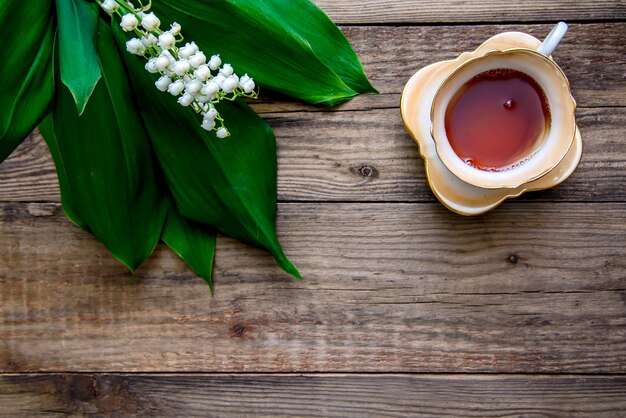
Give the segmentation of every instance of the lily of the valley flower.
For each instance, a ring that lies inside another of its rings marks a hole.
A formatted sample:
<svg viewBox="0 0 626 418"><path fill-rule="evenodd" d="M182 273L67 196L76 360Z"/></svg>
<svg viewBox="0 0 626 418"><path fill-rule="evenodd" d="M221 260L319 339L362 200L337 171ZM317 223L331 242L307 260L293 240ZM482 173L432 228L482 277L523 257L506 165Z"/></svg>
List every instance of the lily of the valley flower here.
<svg viewBox="0 0 626 418"><path fill-rule="evenodd" d="M145 30L150 31L154 31L159 28L160 24L160 20L153 14L155 13L148 13L150 14L146 14L142 17L141 24Z"/></svg>
<svg viewBox="0 0 626 418"><path fill-rule="evenodd" d="M181 25L175 22L170 25L170 29L166 31L160 29L161 22L154 13L146 13L146 8L135 8L131 1L119 0L97 0L102 8L109 14L115 13L121 17L120 25L124 31L136 33L140 38L133 38L126 42L127 51L147 59L145 66L146 71L161 75L155 82L155 87L162 92L167 92L176 97L180 105L191 108L203 117L201 127L208 131L214 131L217 138L225 138L231 135L214 105L223 100L234 100L240 97L257 98L254 80L246 74L239 78L231 65L227 63L223 64L219 54L213 55L208 59L195 42L188 42L180 48L175 44L182 42Z"/></svg>
<svg viewBox="0 0 626 418"><path fill-rule="evenodd" d="M225 138L229 136L230 134L228 130L224 127L222 127L217 130L216 135L219 138Z"/></svg>
<svg viewBox="0 0 626 418"><path fill-rule="evenodd" d="M168 32L163 32L158 38L158 46L162 49L167 50L175 46L176 42L176 40L175 36Z"/></svg>
<svg viewBox="0 0 626 418"><path fill-rule="evenodd" d="M119 8L119 4L114 0L105 0L101 3L101 7L105 10L106 13L111 14L115 13Z"/></svg>
<svg viewBox="0 0 626 418"><path fill-rule="evenodd" d="M146 46L138 39L134 38L128 41L127 41L126 45L127 51L131 53L136 55L143 56L146 52Z"/></svg>
<svg viewBox="0 0 626 418"><path fill-rule="evenodd" d="M175 22L171 24L171 28L169 32L173 35L177 37L180 33L181 29L181 25L176 22Z"/></svg>
<svg viewBox="0 0 626 418"><path fill-rule="evenodd" d="M128 13L130 14L127 14L122 17L120 25L124 31L128 32L132 31L136 29L139 23L138 19L135 15Z"/></svg>

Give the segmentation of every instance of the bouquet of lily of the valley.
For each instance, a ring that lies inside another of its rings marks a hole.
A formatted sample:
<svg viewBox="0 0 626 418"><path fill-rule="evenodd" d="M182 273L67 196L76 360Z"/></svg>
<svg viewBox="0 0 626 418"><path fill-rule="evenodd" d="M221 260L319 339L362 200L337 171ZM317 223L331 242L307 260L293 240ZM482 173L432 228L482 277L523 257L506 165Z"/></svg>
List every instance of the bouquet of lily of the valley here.
<svg viewBox="0 0 626 418"><path fill-rule="evenodd" d="M0 5L0 26L7 38L0 55L0 164L37 125L54 158L65 212L69 219L98 238L131 272L146 260L161 239L212 287L211 275L217 231L268 251L285 271L299 278L299 272L282 251L275 232L277 163L275 138L270 127L245 103L258 95L259 89L276 91L315 104L335 105L360 93L375 91L368 81L355 54L340 30L310 0L36 0L1 0Z"/></svg>

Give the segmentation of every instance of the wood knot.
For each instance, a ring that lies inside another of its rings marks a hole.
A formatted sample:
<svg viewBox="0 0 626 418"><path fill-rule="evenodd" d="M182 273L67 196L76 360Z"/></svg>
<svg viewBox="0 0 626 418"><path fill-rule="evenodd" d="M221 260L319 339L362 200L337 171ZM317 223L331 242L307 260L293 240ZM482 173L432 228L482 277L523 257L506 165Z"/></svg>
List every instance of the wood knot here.
<svg viewBox="0 0 626 418"><path fill-rule="evenodd" d="M69 376L65 383L66 387L66 395L69 401L90 402L98 396L96 385L97 378L93 375L72 375L74 376Z"/></svg>
<svg viewBox="0 0 626 418"><path fill-rule="evenodd" d="M351 167L351 171L355 174L360 176L364 178L370 178L374 179L379 177L379 173L377 169L373 166L366 164L361 164L363 165Z"/></svg>
<svg viewBox="0 0 626 418"><path fill-rule="evenodd" d="M507 261L511 264L515 265L516 264L519 262L519 257L517 255L513 254L508 257L507 256Z"/></svg>
<svg viewBox="0 0 626 418"><path fill-rule="evenodd" d="M547 320L541 317L533 317L528 319L524 322L524 325L529 326L546 326L553 325L553 321Z"/></svg>
<svg viewBox="0 0 626 418"><path fill-rule="evenodd" d="M21 361L12 358L8 358L10 359L7 359L6 363L3 368L10 372L18 372L22 371L27 367L24 362L19 362Z"/></svg>
<svg viewBox="0 0 626 418"><path fill-rule="evenodd" d="M233 326L230 329L233 336L238 337L242 337L245 333L247 331L247 327L241 324L237 324Z"/></svg>

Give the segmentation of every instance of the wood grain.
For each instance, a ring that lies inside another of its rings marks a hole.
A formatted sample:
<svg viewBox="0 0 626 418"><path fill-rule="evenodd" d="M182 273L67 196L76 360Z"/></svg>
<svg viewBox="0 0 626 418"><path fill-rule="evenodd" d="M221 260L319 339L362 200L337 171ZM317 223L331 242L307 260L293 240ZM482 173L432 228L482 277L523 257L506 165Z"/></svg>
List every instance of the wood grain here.
<svg viewBox="0 0 626 418"><path fill-rule="evenodd" d="M279 144L279 166L278 191L280 201L386 201L433 202L434 198L426 181L422 162L416 146L405 130L397 110L382 109L365 112L333 112L321 114L308 112L272 114L265 117L275 129ZM557 188L524 196L524 200L565 201L624 201L626 197L626 144L623 140L623 127L626 122L626 108L579 109L578 119L585 141L583 160L572 178ZM40 137L32 136L0 167L0 201L60 201L55 171L47 149Z"/></svg>
<svg viewBox="0 0 626 418"><path fill-rule="evenodd" d="M0 214L0 367L1 372L65 371L186 372L562 372L625 373L626 365L626 204L513 203L479 218L460 218L437 204L280 204L278 224L285 250L302 271L305 281L295 283L278 269L268 255L226 238L219 239L215 278L217 295L212 301L204 282L189 271L173 254L161 246L134 279L92 237L72 226L59 212L56 204L2 204Z"/></svg>
<svg viewBox="0 0 626 418"><path fill-rule="evenodd" d="M626 378L598 376L535 376L397 375L194 375L45 374L41 375L0 375L0 415L6 416L80 414L127 416L182 416L240 417L244 416L267 417L287 416L298 417L344 417L348 416L371 417L431 416L481 417L506 415L515 416L618 417L626 410Z"/></svg>
<svg viewBox="0 0 626 418"><path fill-rule="evenodd" d="M468 0L464 1L446 0L390 0L314 0L335 22L345 24L400 24L452 22L464 23L512 21L605 20L626 18L626 3L622 0L575 1L565 0L556 1L542 0L525 0L513 2L494 0Z"/></svg>
<svg viewBox="0 0 626 418"><path fill-rule="evenodd" d="M393 108L363 112L341 112L325 114L323 118L314 113L294 114L272 114L265 117L275 129L279 140L279 200L286 201L392 201L416 202L435 201L425 178L424 166L417 147L406 132L398 111ZM626 197L626 144L623 140L626 121L626 108L603 108L599 109L579 109L577 118L585 143L583 160L574 174L568 181L554 189L527 195L523 198L553 201L624 201Z"/></svg>

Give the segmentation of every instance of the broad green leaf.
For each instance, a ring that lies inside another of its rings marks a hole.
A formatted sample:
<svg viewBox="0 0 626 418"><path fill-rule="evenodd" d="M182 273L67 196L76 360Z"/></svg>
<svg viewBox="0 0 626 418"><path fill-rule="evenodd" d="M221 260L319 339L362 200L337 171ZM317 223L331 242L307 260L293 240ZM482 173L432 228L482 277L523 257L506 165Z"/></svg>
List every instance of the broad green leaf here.
<svg viewBox="0 0 626 418"><path fill-rule="evenodd" d="M87 223L74 211L74 208L80 210L80 196L74 195L71 190L67 172L60 153L54 127L53 115L49 114L39 125L39 129L45 139L52 156L55 166L62 198L62 207L67 217L75 224L81 228L89 230Z"/></svg>
<svg viewBox="0 0 626 418"><path fill-rule="evenodd" d="M189 109L179 105L173 96L160 92L154 87L155 76L146 72L141 58L125 54L144 122L149 133L152 144L176 204L182 215L196 222L208 225L220 232L269 251L285 271L299 278L299 272L283 253L275 232L277 162L275 137L269 125L243 102L229 102L218 105L218 109L226 121L231 137L225 140L218 139L213 132L207 132L200 127L201 117ZM125 37L114 23L119 48L123 49Z"/></svg>
<svg viewBox="0 0 626 418"><path fill-rule="evenodd" d="M56 5L59 29L57 46L59 53L61 81L68 87L74 98L79 114L82 114L89 99L97 83L101 77L101 72L96 49L96 39L99 8L95 1L81 0L56 0Z"/></svg>
<svg viewBox="0 0 626 418"><path fill-rule="evenodd" d="M261 1L239 0L229 0L251 15L261 14L267 17L276 24L279 24L295 38L308 45L320 59L326 64L351 88L360 93L377 92L366 77L362 66L352 47L341 31L318 6L308 0L265 0Z"/></svg>
<svg viewBox="0 0 626 418"><path fill-rule="evenodd" d="M54 20L53 6L51 1L40 0L26 3L22 0L0 0L0 27L7 41L0 51L0 133L0 164L8 156L37 125L49 111L53 90L52 60L55 25Z"/></svg>
<svg viewBox="0 0 626 418"><path fill-rule="evenodd" d="M312 103L321 103L331 105L345 101L358 94L354 89L349 87L335 71L314 52L309 42L301 36L295 36L293 27L285 26L281 20L275 21L272 14L266 14L263 6L264 2L256 1L256 6L242 6L243 2L232 0L188 0L173 2L153 2L154 13L161 17L164 26L175 20L182 25L182 32L186 39L195 41L207 55L220 54L224 62L230 62L239 74L248 73L260 85ZM302 19L307 17L299 14L294 19Z"/></svg>
<svg viewBox="0 0 626 418"><path fill-rule="evenodd" d="M132 98L126 73L108 27L104 24L100 33L98 47L103 73L103 82L98 83L83 113L80 117L71 94L66 87L58 82L53 105L52 128L47 120L42 131L54 157L61 186L63 207L70 218L91 232L110 249L113 255L133 271L151 254L160 238L166 214L166 200L158 193L150 145Z"/></svg>
<svg viewBox="0 0 626 418"><path fill-rule="evenodd" d="M216 233L205 226L189 220L183 217L173 203L169 211L163 232L162 239L178 256L182 258L191 269L206 281L210 288L213 295L214 289L212 278L213 262L215 253L216 237Z"/></svg>

